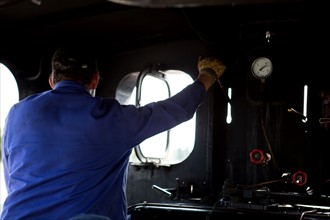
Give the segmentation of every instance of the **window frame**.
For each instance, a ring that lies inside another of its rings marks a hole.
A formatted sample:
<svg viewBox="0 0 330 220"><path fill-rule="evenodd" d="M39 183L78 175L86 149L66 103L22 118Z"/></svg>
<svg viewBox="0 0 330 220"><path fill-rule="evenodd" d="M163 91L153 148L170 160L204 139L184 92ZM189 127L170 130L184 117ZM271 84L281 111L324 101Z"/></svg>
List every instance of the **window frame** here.
<svg viewBox="0 0 330 220"><path fill-rule="evenodd" d="M193 118L173 128L156 135L163 135L166 131L166 143L162 141L161 151L159 155L150 148L154 141L152 140L148 143L144 142L150 138L145 140L133 148L129 161L131 165L142 166L147 166L151 165L156 166L169 166L181 163L189 157L195 147L197 122L195 113ZM135 105L136 107L140 107L143 94L142 89L143 82L147 75L149 80L153 77L164 82L166 86L163 87L163 96L171 97L193 82L191 75L183 71L171 69L167 70L160 70L159 65L151 65L146 68L138 72L132 72L124 76L120 81L117 87L115 95L120 104L127 105ZM183 134L189 136L189 138L181 138ZM157 101L165 99L160 97L153 101ZM163 138L161 141L165 140L165 137L159 137ZM149 89L146 94L150 93ZM151 101L147 101L145 105Z"/></svg>

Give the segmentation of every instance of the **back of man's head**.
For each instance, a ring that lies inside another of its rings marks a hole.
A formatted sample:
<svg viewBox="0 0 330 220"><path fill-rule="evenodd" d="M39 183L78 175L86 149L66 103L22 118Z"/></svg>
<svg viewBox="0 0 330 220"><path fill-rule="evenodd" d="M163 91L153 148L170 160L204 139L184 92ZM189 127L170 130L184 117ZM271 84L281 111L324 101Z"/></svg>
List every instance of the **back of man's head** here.
<svg viewBox="0 0 330 220"><path fill-rule="evenodd" d="M93 74L98 70L96 59L92 53L88 50L79 49L75 48L58 48L55 52L52 58L51 66L52 68L52 75L54 84L62 80L72 80L77 81L85 85L89 84L91 82Z"/></svg>

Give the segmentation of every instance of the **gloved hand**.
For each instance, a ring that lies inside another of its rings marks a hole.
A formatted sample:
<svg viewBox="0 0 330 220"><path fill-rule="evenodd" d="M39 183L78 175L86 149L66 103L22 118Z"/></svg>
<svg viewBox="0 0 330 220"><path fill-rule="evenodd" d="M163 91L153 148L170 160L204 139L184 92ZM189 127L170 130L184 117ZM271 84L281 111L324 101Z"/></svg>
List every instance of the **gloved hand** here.
<svg viewBox="0 0 330 220"><path fill-rule="evenodd" d="M220 78L223 74L226 68L226 66L220 61L213 57L204 57L206 58L199 57L198 64L199 75L200 74L208 74L212 76L214 82Z"/></svg>

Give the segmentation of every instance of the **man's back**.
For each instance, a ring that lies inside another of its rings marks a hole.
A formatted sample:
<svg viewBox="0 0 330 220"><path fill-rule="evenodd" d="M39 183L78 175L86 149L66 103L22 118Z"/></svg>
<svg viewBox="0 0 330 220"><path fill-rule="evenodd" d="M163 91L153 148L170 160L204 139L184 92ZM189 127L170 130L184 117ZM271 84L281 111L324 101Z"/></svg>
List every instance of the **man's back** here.
<svg viewBox="0 0 330 220"><path fill-rule="evenodd" d="M3 219L26 219L31 218L36 219L67 219L77 213L92 212L115 217L114 219L122 219L125 215L118 210L125 210L126 200L121 188L125 188L125 182L122 181L126 171L128 157L130 153L130 148L124 148L121 142L121 138L117 133L121 128L117 127L114 118L120 116L116 111L115 114L108 113L109 109L102 108L103 100L93 98L82 87L70 82L62 83L61 88L38 95L31 96L14 108L9 117L8 126L4 137L5 153L9 157L3 162L11 176L7 179L10 191L4 207ZM116 101L107 99L106 105L118 105Z"/></svg>
<svg viewBox="0 0 330 220"><path fill-rule="evenodd" d="M82 213L90 213L107 216L114 220L126 220L127 207L126 200L126 185L127 165L132 148L147 138L160 132L171 128L191 118L205 96L205 87L201 82L197 81L169 99L137 108L133 106L121 106L115 99L105 99L92 97L84 87L78 83L71 81L62 81L57 83L54 90L31 96L21 102L10 111L3 138L5 176L9 190L2 215L2 219L67 219Z"/></svg>

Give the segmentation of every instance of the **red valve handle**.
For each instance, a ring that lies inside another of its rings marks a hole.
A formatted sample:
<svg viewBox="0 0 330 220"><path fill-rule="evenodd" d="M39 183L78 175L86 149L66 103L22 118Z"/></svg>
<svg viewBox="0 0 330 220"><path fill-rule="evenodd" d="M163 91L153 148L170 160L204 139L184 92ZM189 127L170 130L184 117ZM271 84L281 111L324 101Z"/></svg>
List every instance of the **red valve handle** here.
<svg viewBox="0 0 330 220"><path fill-rule="evenodd" d="M250 161L255 164L260 164L264 163L266 158L265 158L264 154L265 155L263 151L259 149L253 149L250 153Z"/></svg>
<svg viewBox="0 0 330 220"><path fill-rule="evenodd" d="M298 186L302 186L306 184L307 180L307 174L305 172L298 170L300 171L298 171L292 175L292 180L293 184L297 185Z"/></svg>

